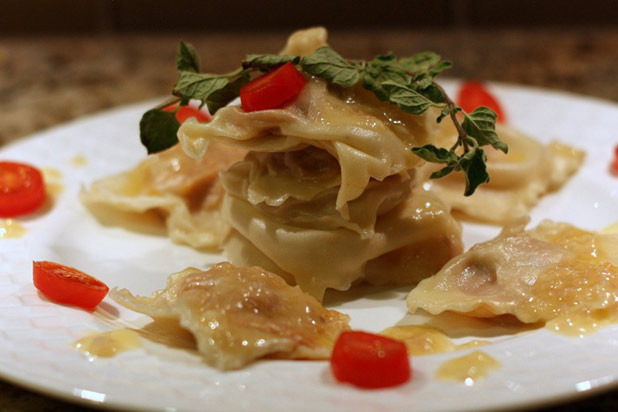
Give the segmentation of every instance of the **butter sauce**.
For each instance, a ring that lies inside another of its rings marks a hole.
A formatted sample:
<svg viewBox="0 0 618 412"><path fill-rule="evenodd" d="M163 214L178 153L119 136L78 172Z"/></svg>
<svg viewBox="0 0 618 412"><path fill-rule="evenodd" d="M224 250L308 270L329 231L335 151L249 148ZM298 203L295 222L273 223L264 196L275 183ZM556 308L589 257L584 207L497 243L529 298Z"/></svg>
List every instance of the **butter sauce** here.
<svg viewBox="0 0 618 412"><path fill-rule="evenodd" d="M73 345L76 349L90 358L105 357L112 357L120 353L141 347L142 343L138 332L131 329L118 329L105 332L92 334L78 340Z"/></svg>
<svg viewBox="0 0 618 412"><path fill-rule="evenodd" d="M478 340L474 339L462 344L455 344L452 339L439 329L427 326L419 325L405 325L401 326L396 326L385 329L380 334L403 341L406 345L410 355L425 355L452 351L489 344L489 341Z"/></svg>
<svg viewBox="0 0 618 412"><path fill-rule="evenodd" d="M600 230L600 233L605 234L613 234L618 233L618 221L605 227Z"/></svg>
<svg viewBox="0 0 618 412"><path fill-rule="evenodd" d="M64 191L64 187L61 182L62 182L62 174L59 170L52 168L43 168L41 171L43 175L45 183L47 193L49 196L56 197L60 195Z"/></svg>
<svg viewBox="0 0 618 412"><path fill-rule="evenodd" d="M0 239L10 239L19 238L25 235L27 229L17 221L12 219L0 219Z"/></svg>
<svg viewBox="0 0 618 412"><path fill-rule="evenodd" d="M86 165L87 163L87 159L85 156L81 155L75 155L69 160L70 164L71 164L76 167L82 167Z"/></svg>
<svg viewBox="0 0 618 412"><path fill-rule="evenodd" d="M455 381L463 383L467 386L473 386L480 380L485 378L492 370L498 369L501 365L498 361L486 353L481 351L475 351L469 354L451 359L443 363L436 371L436 378L445 381Z"/></svg>
<svg viewBox="0 0 618 412"><path fill-rule="evenodd" d="M593 333L601 327L618 321L618 271L611 250L616 243L601 235L571 227L570 229L560 231L547 238L551 242L566 248L573 253L537 280L534 286L536 291L533 295L538 301L536 310L549 320L545 326L548 330L569 336L583 336Z"/></svg>

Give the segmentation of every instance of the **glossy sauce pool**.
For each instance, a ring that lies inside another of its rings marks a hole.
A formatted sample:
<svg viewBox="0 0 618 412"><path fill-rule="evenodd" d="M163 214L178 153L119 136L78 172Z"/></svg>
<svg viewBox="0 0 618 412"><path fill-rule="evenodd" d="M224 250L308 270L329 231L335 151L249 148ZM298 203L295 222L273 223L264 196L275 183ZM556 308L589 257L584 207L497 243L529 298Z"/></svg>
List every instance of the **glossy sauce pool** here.
<svg viewBox="0 0 618 412"><path fill-rule="evenodd" d="M142 342L139 333L131 329L118 329L106 332L96 333L89 335L76 341L73 346L88 357L111 357L123 352L138 348L142 346Z"/></svg>
<svg viewBox="0 0 618 412"><path fill-rule="evenodd" d="M483 351L474 351L469 354L451 359L443 363L436 372L436 378L440 380L451 381L455 381L463 383L467 386L472 386L480 380L485 378L490 372L502 366L498 361Z"/></svg>
<svg viewBox="0 0 618 412"><path fill-rule="evenodd" d="M13 219L0 219L0 239L12 239L19 238L25 235L27 231L27 229L17 221Z"/></svg>

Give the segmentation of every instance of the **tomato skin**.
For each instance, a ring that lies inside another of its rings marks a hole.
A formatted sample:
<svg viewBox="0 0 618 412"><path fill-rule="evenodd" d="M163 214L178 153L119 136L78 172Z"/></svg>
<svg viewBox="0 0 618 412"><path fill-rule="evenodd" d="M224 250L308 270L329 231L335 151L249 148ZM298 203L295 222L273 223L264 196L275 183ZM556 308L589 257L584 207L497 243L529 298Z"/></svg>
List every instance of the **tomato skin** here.
<svg viewBox="0 0 618 412"><path fill-rule="evenodd" d="M359 387L371 389L396 386L407 382L411 377L410 361L405 344L397 340L382 336L360 331L346 331L341 333L333 349L330 362L332 372L337 380L341 382L347 382Z"/></svg>
<svg viewBox="0 0 618 412"><path fill-rule="evenodd" d="M618 176L618 145L616 145L614 149L614 156L610 164L609 171L613 176Z"/></svg>
<svg viewBox="0 0 618 412"><path fill-rule="evenodd" d="M59 303L77 306L87 310L93 310L102 300L106 295L109 289L104 283L89 275L74 268L47 261L33 261L33 283L38 290L50 300Z"/></svg>
<svg viewBox="0 0 618 412"><path fill-rule="evenodd" d="M462 109L468 113L470 113L479 106L486 106L493 110L497 115L497 121L503 123L507 122L501 106L496 98L487 90L483 84L475 81L467 81L460 86L457 99L457 103Z"/></svg>
<svg viewBox="0 0 618 412"><path fill-rule="evenodd" d="M0 217L15 217L27 214L35 211L44 203L46 196L45 186L42 173L34 167L26 164L14 162L0 161Z"/></svg>
<svg viewBox="0 0 618 412"><path fill-rule="evenodd" d="M187 105L179 107L175 114L176 119L180 124L184 123L188 119L194 117L199 122L205 122L210 120L210 118L206 116L203 112L192 106Z"/></svg>
<svg viewBox="0 0 618 412"><path fill-rule="evenodd" d="M295 67L290 61L272 71L252 80L240 88L240 92L241 106L245 112L250 112L278 108L284 106L292 101L298 96L306 83L306 78Z"/></svg>
<svg viewBox="0 0 618 412"><path fill-rule="evenodd" d="M162 108L161 110L172 113L176 111L180 105L180 102L178 101L173 103L172 103Z"/></svg>

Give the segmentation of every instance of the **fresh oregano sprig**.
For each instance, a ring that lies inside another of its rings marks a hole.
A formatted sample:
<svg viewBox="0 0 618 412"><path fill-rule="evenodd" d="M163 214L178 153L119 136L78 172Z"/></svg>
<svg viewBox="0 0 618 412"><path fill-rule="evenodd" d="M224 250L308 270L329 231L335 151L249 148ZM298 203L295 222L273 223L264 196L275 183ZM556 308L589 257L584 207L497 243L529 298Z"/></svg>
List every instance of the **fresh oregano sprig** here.
<svg viewBox="0 0 618 412"><path fill-rule="evenodd" d="M463 171L466 181L465 196L471 195L480 184L488 182L489 178L486 168L486 156L482 147L488 145L507 153L507 145L500 140L495 131L496 113L486 107L478 107L471 113L467 113L454 103L435 79L443 71L453 66L450 62L441 60L440 56L432 52L423 52L404 58L398 58L392 53L377 56L371 61L345 59L328 46L320 47L311 55L305 57L267 54L257 54L247 55L240 68L232 72L220 75L200 73L200 63L195 50L191 45L181 42L178 47L176 60L178 79L172 93L182 105L193 99L200 99L213 113L239 96L240 88L250 80L254 73L267 72L283 64L290 62L306 73L323 79L331 84L346 88L351 87L360 82L364 88L374 93L379 99L396 105L404 112L419 115L431 108L439 109L440 113L436 120L440 122L447 117L452 121L458 133L457 140L451 148L446 149L428 145L412 148L413 153L427 161L446 165L430 177L440 178L454 171ZM156 108L147 112L140 123L141 138L150 153L158 152L176 143L179 124L172 113ZM458 119L458 112L463 114L463 123Z"/></svg>

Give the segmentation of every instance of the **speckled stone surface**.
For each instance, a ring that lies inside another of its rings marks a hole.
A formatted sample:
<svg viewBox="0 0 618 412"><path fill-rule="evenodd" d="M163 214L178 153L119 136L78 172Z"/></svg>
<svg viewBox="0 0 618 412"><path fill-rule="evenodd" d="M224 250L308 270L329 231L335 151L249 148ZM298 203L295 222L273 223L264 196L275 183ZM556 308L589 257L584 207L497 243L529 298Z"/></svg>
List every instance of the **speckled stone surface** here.
<svg viewBox="0 0 618 412"><path fill-rule="evenodd" d="M277 52L282 46L287 33L197 34L185 33L154 36L22 37L0 38L0 146L38 131L94 112L168 94L175 79L174 56L176 43L181 39L194 43L199 50L205 71L219 72L234 69L246 52ZM353 32L331 32L331 44L346 57L365 58L390 50L402 55L424 50L433 50L456 63L449 77L472 78L552 88L618 101L618 29L574 29L569 31L519 30L483 32L467 31L427 32L407 31ZM0 381L0 412L78 411L84 408L40 395ZM618 391L569 404L553 406L544 411L618 411Z"/></svg>

